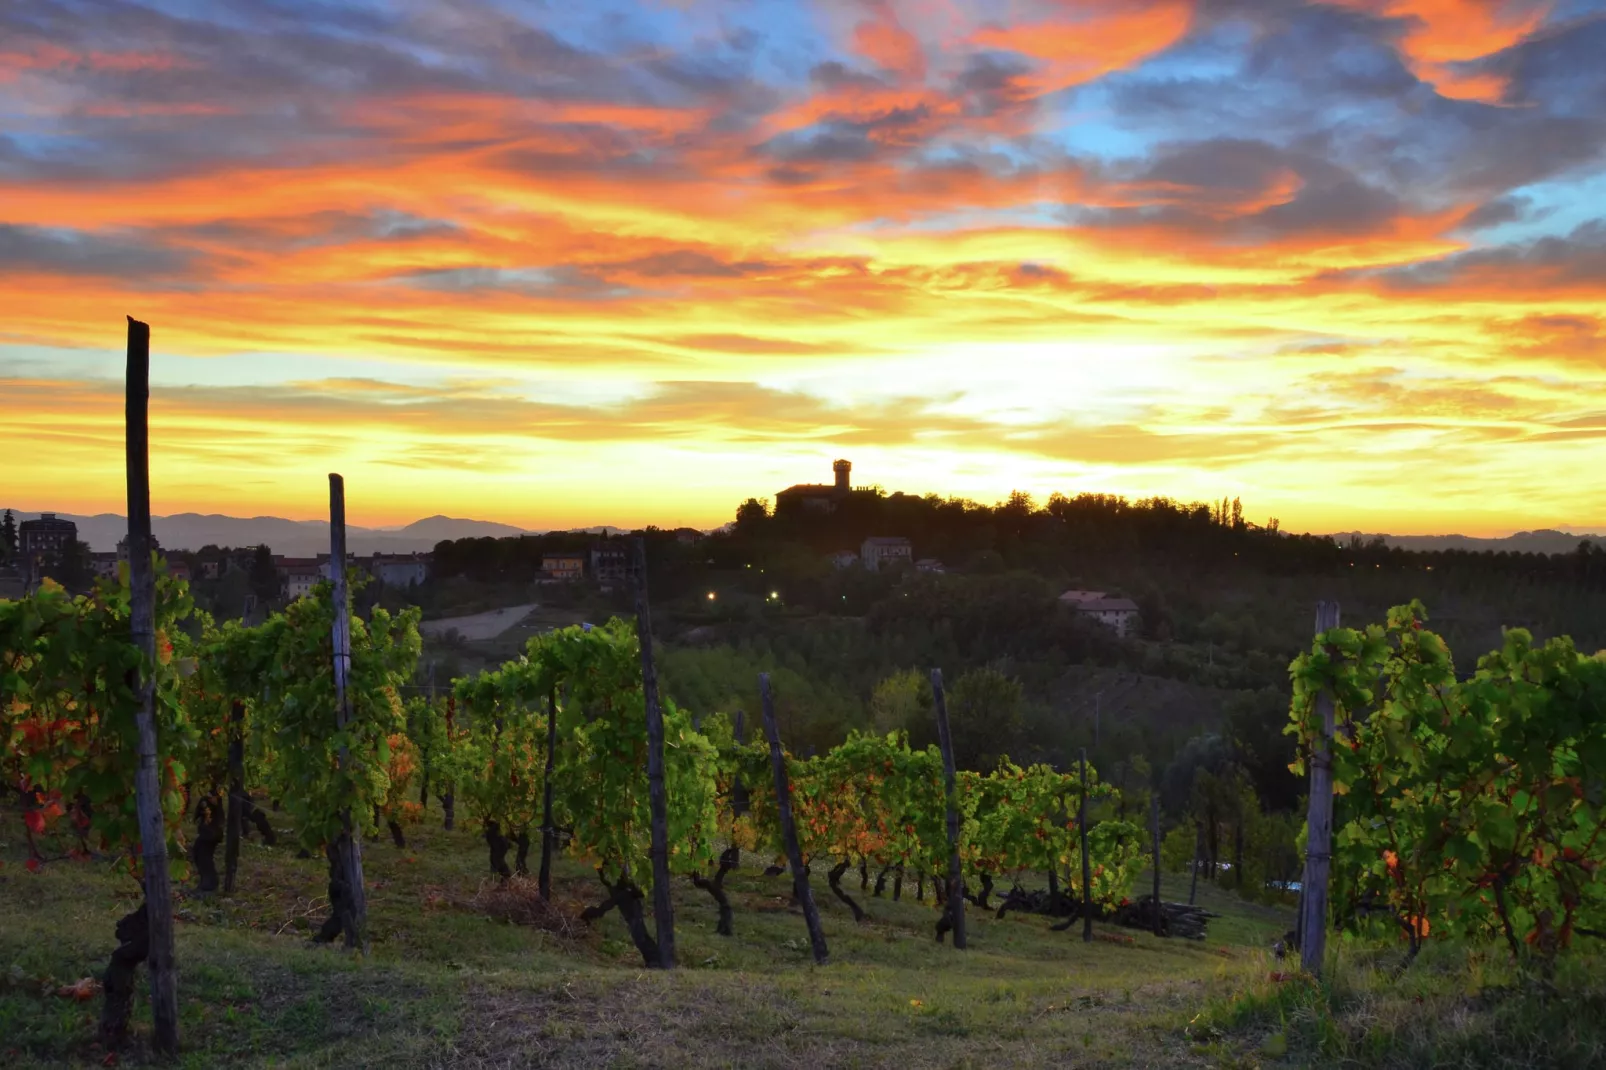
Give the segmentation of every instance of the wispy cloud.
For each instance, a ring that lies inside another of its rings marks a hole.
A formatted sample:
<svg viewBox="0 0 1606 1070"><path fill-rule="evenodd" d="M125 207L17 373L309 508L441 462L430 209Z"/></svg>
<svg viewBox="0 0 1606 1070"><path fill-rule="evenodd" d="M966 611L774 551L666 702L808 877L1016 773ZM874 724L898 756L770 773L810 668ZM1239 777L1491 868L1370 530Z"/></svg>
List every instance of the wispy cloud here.
<svg viewBox="0 0 1606 1070"><path fill-rule="evenodd" d="M224 369L161 393L171 470L220 494L291 495L280 474L340 461L368 474L395 517L407 519L417 495L494 494L501 484L543 504L501 515L541 523L561 496L576 512L664 506L701 523L815 456L850 449L911 486L1005 493L1012 485L1257 496L1295 527L1371 508L1396 530L1446 522L1497 527L1500 509L1576 515L1576 480L1606 411L1606 231L1585 205L1606 156L1606 3L1532 0L1013 0L838 0L519 6L484 0L337 6L302 0L36 2L0 8L0 366L24 369L4 387L30 414L0 430L0 449L27 460L26 489L116 505L116 412L106 385L61 355L115 348L124 311L152 321L158 347ZM1521 492L1444 479L1431 506L1389 484L1390 464L1511 475ZM686 488L674 499L651 459L677 463ZM533 396L536 382L567 383L564 402ZM309 359L343 370L309 378Z"/></svg>

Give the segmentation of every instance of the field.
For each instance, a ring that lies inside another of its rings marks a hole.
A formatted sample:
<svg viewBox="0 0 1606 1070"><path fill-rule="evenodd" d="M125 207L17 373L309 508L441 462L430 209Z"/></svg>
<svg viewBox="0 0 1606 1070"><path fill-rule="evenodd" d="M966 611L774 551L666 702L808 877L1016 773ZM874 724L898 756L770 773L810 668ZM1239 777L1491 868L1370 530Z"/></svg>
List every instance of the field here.
<svg viewBox="0 0 1606 1070"><path fill-rule="evenodd" d="M824 969L811 964L802 918L787 905L785 878L765 878L751 860L730 880L737 936L718 937L711 900L688 885L675 887L680 970L668 974L643 969L616 916L586 925L572 919L600 892L589 872L565 859L555 881L556 915L541 918L532 889L500 893L486 875L483 843L471 830L444 832L434 810L403 850L376 839L365 846L373 946L368 961L308 941L324 910L324 865L251 840L243 846L239 894L207 900L186 894L177 910L184 1067L269 1066L921 1067L1386 1066L1603 1066L1600 1027L1606 1007L1597 961L1580 960L1566 1000L1510 989L1497 957L1430 952L1398 983L1380 969L1394 953L1358 950L1329 992L1284 975L1269 949L1289 915L1201 885L1200 903L1221 913L1204 944L1099 925L1092 945L1035 917L971 917L971 948L963 953L932 941L933 909L912 900L864 899L873 920L858 926L815 878L832 960ZM36 874L25 871L16 815L2 814L0 850L0 1066L95 1066L106 1057L92 1043L99 998L78 1003L57 990L104 969L115 919L135 902L132 883L102 862L52 861ZM1186 898L1181 878L1166 877L1167 899ZM143 1063L143 1034L119 1065ZM135 1019L149 1029L143 995Z"/></svg>
<svg viewBox="0 0 1606 1070"><path fill-rule="evenodd" d="M239 895L181 902L177 934L185 1066L252 1065L314 1066L495 1065L810 1067L844 1066L1213 1065L1191 1051L1184 1027L1207 1000L1273 968L1266 949L1286 923L1280 913L1205 892L1204 902L1228 908L1205 944L1102 928L1091 946L1074 933L1047 933L1041 917L975 920L966 953L933 942L934 911L906 887L903 901L867 900L873 921L856 927L817 876L815 883L833 959L824 969L811 964L803 921L786 903L786 878L766 878L750 863L731 879L737 936L717 936L712 901L694 888L676 886L680 970L670 974L645 971L616 916L587 925L561 918L547 923L557 931L510 923L487 891L484 845L472 831L443 832L434 816L411 828L409 849L371 840L365 850L374 946L368 962L307 940L323 911L324 865L252 841L243 846ZM94 1065L102 1055L90 1046L98 1003L58 997L54 989L103 970L115 919L133 903L133 883L100 863L57 861L30 875L9 813L0 865L0 1065L15 1066ZM554 895L567 919L601 897L594 877L565 859ZM135 1020L149 1022L143 1001Z"/></svg>

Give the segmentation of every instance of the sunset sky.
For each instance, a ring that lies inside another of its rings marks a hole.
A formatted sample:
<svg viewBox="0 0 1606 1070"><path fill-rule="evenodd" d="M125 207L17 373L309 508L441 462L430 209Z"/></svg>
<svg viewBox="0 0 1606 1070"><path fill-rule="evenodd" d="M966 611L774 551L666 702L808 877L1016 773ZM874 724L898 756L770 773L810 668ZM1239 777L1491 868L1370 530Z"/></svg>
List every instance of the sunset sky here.
<svg viewBox="0 0 1606 1070"><path fill-rule="evenodd" d="M325 0L0 1L0 505L67 512L124 511L121 377L126 313L153 325L153 509L314 518L326 509L326 472L345 474L353 523L381 526L441 513L534 526L724 523L742 498L829 477L832 457L851 457L857 482L998 501L1013 489L1243 500L1250 520L1295 530L1496 533L1543 526L1606 530L1606 0L587 0L354 3Z"/></svg>

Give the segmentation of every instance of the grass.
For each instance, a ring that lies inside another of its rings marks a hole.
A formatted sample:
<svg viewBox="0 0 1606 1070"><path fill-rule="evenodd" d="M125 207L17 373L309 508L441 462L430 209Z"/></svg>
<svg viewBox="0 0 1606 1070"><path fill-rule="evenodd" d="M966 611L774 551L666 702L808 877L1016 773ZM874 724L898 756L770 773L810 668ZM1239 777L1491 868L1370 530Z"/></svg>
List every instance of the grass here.
<svg viewBox="0 0 1606 1070"><path fill-rule="evenodd" d="M325 911L323 866L282 847L243 846L238 894L226 897L181 896L177 929L183 1048L180 1066L314 1066L879 1067L1102 1067L1304 1065L1337 1055L1358 1065L1438 1065L1372 1059L1355 1012L1400 1014L1387 1020L1401 1051L1419 1052L1420 1006L1357 984L1335 995L1267 981L1278 965L1266 949L1289 926L1288 912L1249 904L1205 885L1200 903L1221 913L1204 944L1099 926L1100 939L1085 945L1078 931L1050 934L1042 917L971 915L971 946L965 953L935 943L930 905L874 899L845 882L873 916L861 926L815 881L832 958L826 967L813 966L801 917L787 903L785 878L765 878L750 864L729 879L737 936L719 937L712 900L683 882L675 887L679 971L646 971L615 915L587 927L573 919L601 895L595 876L564 859L555 877L555 912L540 911L524 886L498 890L487 881L486 849L473 831L444 832L433 809L426 824L411 827L406 851L377 840L364 845L373 951L366 960L308 942ZM113 922L137 901L131 881L104 863L58 861L26 873L16 814L0 812L0 958L0 1066L98 1066L105 1055L92 1045L99 998L81 1003L55 994L58 987L101 973L113 946ZM139 1030L121 1065L144 1061L150 1011L142 992L134 1013ZM1257 1054L1272 1033L1285 1033L1292 1054L1281 1060ZM1448 967L1424 954L1423 985ZM1167 898L1186 897L1184 884L1167 879ZM1487 1013L1480 1019L1499 1032L1512 1026Z"/></svg>

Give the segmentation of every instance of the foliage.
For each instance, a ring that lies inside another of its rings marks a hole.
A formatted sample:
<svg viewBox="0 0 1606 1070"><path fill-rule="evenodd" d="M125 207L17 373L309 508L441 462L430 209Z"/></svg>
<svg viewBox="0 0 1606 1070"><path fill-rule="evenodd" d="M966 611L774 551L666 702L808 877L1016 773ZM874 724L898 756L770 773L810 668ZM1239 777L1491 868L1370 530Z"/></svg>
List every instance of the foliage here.
<svg viewBox="0 0 1606 1070"><path fill-rule="evenodd" d="M394 616L377 607L367 622L351 617L351 664L346 688L352 714L345 728L337 727L332 648L334 613L331 584L321 582L307 598L299 599L256 629L258 649L268 656L258 666L269 699L261 704L256 730L275 758L266 768L270 788L293 818L304 849L315 850L337 838L347 813L355 828L370 828L375 808L384 805L389 795L390 738L405 730L405 716L398 689L412 676L420 648L416 609Z"/></svg>
<svg viewBox="0 0 1606 1070"><path fill-rule="evenodd" d="M156 663L146 667L131 635L130 590L125 581L102 580L89 595L72 596L48 579L29 597L0 603L0 758L6 778L44 803L26 815L30 833L42 831L47 820L72 804L103 850L128 853L130 869L136 873L140 844L135 788L138 734L136 721L138 673L145 670L154 676L154 710L161 803L168 833L169 865L178 873L185 869L182 824L187 763L197 748L197 731L181 696L180 668L186 640L178 625L192 610L185 585L170 579L158 568L155 611Z"/></svg>
<svg viewBox="0 0 1606 1070"><path fill-rule="evenodd" d="M1290 668L1295 688L1290 729L1308 751L1321 730L1316 698L1323 691L1334 698L1336 727L1332 775L1343 821L1334 838L1335 873L1351 926L1363 923L1359 908L1382 905L1414 950L1432 933L1450 931L1478 937L1504 936L1513 955L1548 963L1571 944L1578 929L1606 927L1606 888L1594 878L1606 857L1606 658L1581 656L1565 638L1536 647L1526 630L1508 630L1503 648L1482 658L1473 677L1458 681L1445 641L1424 627L1426 611L1417 601L1390 611L1386 626L1330 630Z"/></svg>

